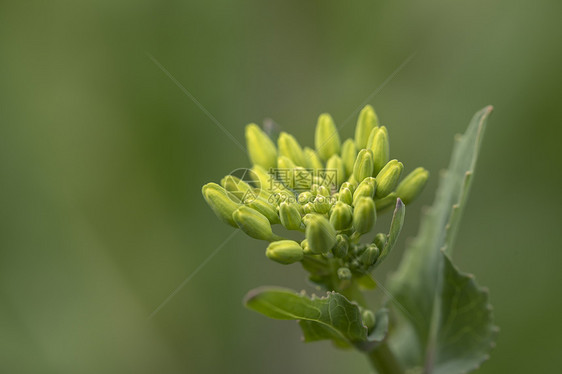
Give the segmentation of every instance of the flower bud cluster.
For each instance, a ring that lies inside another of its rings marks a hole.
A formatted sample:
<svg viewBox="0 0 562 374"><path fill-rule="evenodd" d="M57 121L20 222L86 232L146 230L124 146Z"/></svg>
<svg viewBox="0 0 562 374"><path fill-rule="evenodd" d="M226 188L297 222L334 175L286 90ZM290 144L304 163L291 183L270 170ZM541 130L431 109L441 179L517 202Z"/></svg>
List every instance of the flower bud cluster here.
<svg viewBox="0 0 562 374"><path fill-rule="evenodd" d="M373 231L378 213L395 204L398 197L407 204L413 201L421 192L428 178L428 172L422 168L416 169L400 181L404 168L402 163L390 157L389 138L387 128L379 125L379 120L371 106L366 106L359 115L354 137L341 142L337 127L329 114L321 114L316 125L314 144L315 148L302 147L294 136L283 132L279 135L276 146L273 140L255 124L246 126L246 140L249 157L253 165L250 171L251 178L245 181L230 174L222 179L220 185L210 182L202 188L204 198L216 215L229 225L239 228L251 237L271 242L266 251L266 257L283 264L289 264L309 258L336 261L335 276L343 281L351 279L355 275L367 273L373 266L382 252L386 239L386 234L377 234L371 244L361 244L360 237ZM304 234L304 240L300 242L289 240L273 232L272 225L280 224L287 230L294 230Z"/></svg>

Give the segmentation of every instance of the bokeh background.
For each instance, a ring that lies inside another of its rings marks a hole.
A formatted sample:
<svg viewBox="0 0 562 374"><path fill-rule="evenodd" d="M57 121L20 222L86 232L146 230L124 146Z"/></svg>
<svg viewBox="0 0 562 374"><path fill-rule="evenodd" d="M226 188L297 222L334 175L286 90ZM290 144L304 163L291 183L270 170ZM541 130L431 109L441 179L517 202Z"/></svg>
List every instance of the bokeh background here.
<svg viewBox="0 0 562 374"><path fill-rule="evenodd" d="M363 103L371 103L391 134L392 156L400 158L409 170L423 164L433 177L422 197L408 209L406 228L398 249L378 275L380 279L397 266L407 238L416 234L421 207L432 202L439 170L447 165L454 135L464 130L474 112L489 104L494 106L455 254L458 265L490 289L500 335L491 360L484 364L479 373L555 373L562 365L561 182L562 59L561 4L555 1L281 1L200 1L2 1L0 7L0 373L370 373L362 355L334 350L328 343L302 344L297 324L266 319L243 308L241 300L247 290L263 284L303 288L305 274L298 266L282 267L264 258L264 244L237 234L152 317L152 313L233 231L219 222L202 201L200 186L250 162L236 145L149 57L156 59L242 144L244 124L271 119L309 145L313 144L313 127L320 112L331 112L345 137L353 135L355 117L345 122Z"/></svg>

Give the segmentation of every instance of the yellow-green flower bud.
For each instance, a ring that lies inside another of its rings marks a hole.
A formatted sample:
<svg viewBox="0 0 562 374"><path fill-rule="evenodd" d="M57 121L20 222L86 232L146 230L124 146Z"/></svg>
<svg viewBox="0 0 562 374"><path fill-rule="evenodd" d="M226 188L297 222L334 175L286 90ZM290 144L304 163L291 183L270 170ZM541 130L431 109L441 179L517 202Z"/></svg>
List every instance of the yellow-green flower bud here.
<svg viewBox="0 0 562 374"><path fill-rule="evenodd" d="M425 186L429 176L429 172L425 169L421 167L418 167L404 178L400 183L396 189L396 193L405 204L408 204L414 200L421 192Z"/></svg>
<svg viewBox="0 0 562 374"><path fill-rule="evenodd" d="M373 227L375 223L376 219L376 211L374 202L372 198L366 197L360 197L355 206L353 214L353 227L355 231L360 234L364 234L369 232Z"/></svg>
<svg viewBox="0 0 562 374"><path fill-rule="evenodd" d="M310 203L306 203L303 207L303 211L305 214L314 213L316 212L314 203L312 202L308 202Z"/></svg>
<svg viewBox="0 0 562 374"><path fill-rule="evenodd" d="M317 194L326 197L330 197L331 195L331 193L329 189L325 186L322 185L318 187Z"/></svg>
<svg viewBox="0 0 562 374"><path fill-rule="evenodd" d="M362 149L359 153L354 164L353 171L354 179L361 183L365 178L372 176L373 172L373 154L371 150L366 149Z"/></svg>
<svg viewBox="0 0 562 374"><path fill-rule="evenodd" d="M321 215L317 214L307 214L304 219L306 226L306 237L310 251L315 254L327 253L336 245L336 234L335 230L328 220L328 219Z"/></svg>
<svg viewBox="0 0 562 374"><path fill-rule="evenodd" d="M353 205L355 206L359 198L364 197L368 197L370 198L374 196L377 185L375 178L369 177L363 180L357 187L353 195Z"/></svg>
<svg viewBox="0 0 562 374"><path fill-rule="evenodd" d="M330 222L335 229L339 231L347 229L351 226L352 220L352 210L350 206L342 202L338 202L332 207L330 217Z"/></svg>
<svg viewBox="0 0 562 374"><path fill-rule="evenodd" d="M375 326L376 320L375 314L370 310L364 309L362 312L362 317L363 325L369 330L373 328Z"/></svg>
<svg viewBox="0 0 562 374"><path fill-rule="evenodd" d="M248 199L247 205L253 209L259 212L267 218L271 224L275 224L280 223L280 221L276 208L274 204L270 203L262 197L258 197L254 199Z"/></svg>
<svg viewBox="0 0 562 374"><path fill-rule="evenodd" d="M379 248L384 248L387 239L387 235L383 233L377 233L373 241L373 245L374 244Z"/></svg>
<svg viewBox="0 0 562 374"><path fill-rule="evenodd" d="M348 188L344 188L340 190L339 197L339 201L340 201L348 205L352 205L353 201L353 196L351 192Z"/></svg>
<svg viewBox="0 0 562 374"><path fill-rule="evenodd" d="M354 192L355 188L358 185L355 185L349 182L345 182L341 185L340 190L340 191L344 188L348 188L351 192L352 193Z"/></svg>
<svg viewBox="0 0 562 374"><path fill-rule="evenodd" d="M278 139L278 145L279 155L285 156L293 161L295 165L302 166L307 166L305 156L303 151L300 145L296 139L291 135L285 132L281 132Z"/></svg>
<svg viewBox="0 0 562 374"><path fill-rule="evenodd" d="M371 105L366 105L361 111L359 115L355 131L355 142L358 149L366 148L368 142L369 136L373 128L378 127L378 119L374 110Z"/></svg>
<svg viewBox="0 0 562 374"><path fill-rule="evenodd" d="M340 280L348 280L352 278L352 274L349 268L345 267L339 267L337 271L337 275Z"/></svg>
<svg viewBox="0 0 562 374"><path fill-rule="evenodd" d="M306 164L307 167L314 170L319 170L324 168L324 166L318 155L313 149L306 147L304 149L304 153Z"/></svg>
<svg viewBox="0 0 562 374"><path fill-rule="evenodd" d="M225 190L231 193L236 196L239 200L243 202L247 199L255 198L257 194L255 193L253 188L246 182L235 176L231 175L226 175L221 181L221 186L223 186Z"/></svg>
<svg viewBox="0 0 562 374"><path fill-rule="evenodd" d="M249 207L241 206L232 214L233 219L239 228L251 237L262 240L273 241L282 239L274 234L273 234L269 220L264 215Z"/></svg>
<svg viewBox="0 0 562 374"><path fill-rule="evenodd" d="M376 177L377 187L376 191L375 196L381 198L386 196L394 190L397 185L403 170L403 164L396 160L391 160L384 166L382 170L378 173Z"/></svg>
<svg viewBox="0 0 562 374"><path fill-rule="evenodd" d="M248 152L252 164L261 166L265 169L268 170L277 166L277 151L273 142L256 124L248 124L246 128L245 134Z"/></svg>
<svg viewBox="0 0 562 374"><path fill-rule="evenodd" d="M330 203L329 198L322 195L318 195L314 200L314 208L316 212L324 214L329 212L331 207Z"/></svg>
<svg viewBox="0 0 562 374"><path fill-rule="evenodd" d="M237 210L240 206L240 204L236 202L237 198L215 183L208 183L202 187L202 193L205 200L216 215L219 218L233 227L238 227L232 217L233 212Z"/></svg>
<svg viewBox="0 0 562 374"><path fill-rule="evenodd" d="M340 139L338 131L332 118L329 114L321 114L318 119L315 134L315 147L317 152L321 159L325 161L329 159L332 155L340 153Z"/></svg>
<svg viewBox="0 0 562 374"><path fill-rule="evenodd" d="M303 250L304 254L313 254L310 251L309 246L308 248L308 243L307 239L305 239L301 241L300 245Z"/></svg>
<svg viewBox="0 0 562 374"><path fill-rule="evenodd" d="M378 173L384 166L389 161L390 149L388 134L386 127L382 126L382 127L374 129L371 134L368 145L368 148L372 150L373 153L374 165L373 175L377 175Z"/></svg>
<svg viewBox="0 0 562 374"><path fill-rule="evenodd" d="M297 230L301 228L302 218L300 213L296 206L296 203L292 203L282 202L279 207L279 215L282 225L286 228L290 230Z"/></svg>
<svg viewBox="0 0 562 374"><path fill-rule="evenodd" d="M355 144L352 139L348 139L343 143L342 148L341 157L343 162L346 173L346 175L352 175L353 171L354 164L357 156L357 150Z"/></svg>
<svg viewBox="0 0 562 374"><path fill-rule="evenodd" d="M362 254L361 257L361 261L364 265L368 267L374 264L378 258L380 253L379 249L376 245L372 244L370 244Z"/></svg>
<svg viewBox="0 0 562 374"><path fill-rule="evenodd" d="M332 250L332 252L336 258L345 258L347 255L349 248L349 243L350 239L346 236L348 235L340 234L336 236L336 244Z"/></svg>
<svg viewBox="0 0 562 374"><path fill-rule="evenodd" d="M396 204L396 200L398 197L396 193L392 192L383 198L375 200L375 205L378 212L382 211Z"/></svg>
<svg viewBox="0 0 562 374"><path fill-rule="evenodd" d="M337 155L334 155L330 157L330 158L327 162L327 167L326 165L327 172L331 173L335 172L337 186L339 186L344 182L346 178L346 174L343 162L341 158Z"/></svg>
<svg viewBox="0 0 562 374"><path fill-rule="evenodd" d="M298 196L298 203L302 205L313 201L314 197L314 195L309 191L303 191L305 192L301 192Z"/></svg>
<svg viewBox="0 0 562 374"><path fill-rule="evenodd" d="M297 242L290 240L281 240L269 244L266 250L266 256L270 259L279 263L284 264L291 264L302 260L303 256L303 249Z"/></svg>

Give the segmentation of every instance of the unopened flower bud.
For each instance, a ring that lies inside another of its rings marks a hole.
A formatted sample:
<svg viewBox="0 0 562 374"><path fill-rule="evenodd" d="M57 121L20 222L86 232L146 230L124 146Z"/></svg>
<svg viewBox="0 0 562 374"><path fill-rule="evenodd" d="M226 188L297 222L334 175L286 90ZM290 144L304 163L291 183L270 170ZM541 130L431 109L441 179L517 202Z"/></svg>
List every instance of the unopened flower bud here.
<svg viewBox="0 0 562 374"><path fill-rule="evenodd" d="M241 192L243 193L253 189L248 183L233 175L227 175L222 179L220 183L223 188L228 191L236 195L237 193Z"/></svg>
<svg viewBox="0 0 562 374"><path fill-rule="evenodd" d="M374 196L377 185L375 178L369 177L363 180L358 186L355 191L353 195L353 205L355 206L359 198L364 197L370 197L370 198Z"/></svg>
<svg viewBox="0 0 562 374"><path fill-rule="evenodd" d="M352 139L347 139L342 146L341 156L344 166L347 175L351 175L353 172L353 167L357 156L357 152L355 144Z"/></svg>
<svg viewBox="0 0 562 374"><path fill-rule="evenodd" d="M368 142L369 136L373 128L378 127L378 119L372 106L366 105L361 111L359 115L355 131L355 142L358 149L362 149L366 148Z"/></svg>
<svg viewBox="0 0 562 374"><path fill-rule="evenodd" d="M316 212L324 214L329 212L331 207L331 205L329 201L329 198L322 195L318 195L314 200L314 208Z"/></svg>
<svg viewBox="0 0 562 374"><path fill-rule="evenodd" d="M340 190L342 190L344 188L348 188L351 192L352 193L354 192L356 185L353 184L349 182L345 182L341 185Z"/></svg>
<svg viewBox="0 0 562 374"><path fill-rule="evenodd" d="M202 194L207 203L218 217L225 222L234 227L238 227L232 217L233 212L237 210L241 205L236 202L237 198L215 183L208 183L202 187Z"/></svg>
<svg viewBox="0 0 562 374"><path fill-rule="evenodd" d="M357 156L353 169L353 176L358 182L362 182L366 178L372 176L373 172L373 154L371 150L366 149L362 149Z"/></svg>
<svg viewBox="0 0 562 374"><path fill-rule="evenodd" d="M249 207L241 206L232 214L233 219L239 228L251 237L262 240L273 241L281 239L278 235L273 234L269 220L264 215Z"/></svg>
<svg viewBox="0 0 562 374"><path fill-rule="evenodd" d="M286 228L290 230L296 230L300 229L302 220L301 215L299 211L296 206L296 203L292 203L282 202L279 207L279 215L281 223Z"/></svg>
<svg viewBox="0 0 562 374"><path fill-rule="evenodd" d="M308 246L311 252L316 254L327 253L336 245L336 234L335 230L328 220L324 216L317 214L307 214L304 219L306 226L306 238L308 242Z"/></svg>
<svg viewBox="0 0 562 374"><path fill-rule="evenodd" d="M319 186L317 190L317 194L325 197L329 197L331 196L331 192L330 191L326 186L322 185L320 186Z"/></svg>
<svg viewBox="0 0 562 374"><path fill-rule="evenodd" d="M313 149L306 147L304 149L304 153L306 164L306 166L310 169L316 170L320 170L324 168L324 167L318 155Z"/></svg>
<svg viewBox="0 0 562 374"><path fill-rule="evenodd" d="M390 153L389 148L390 150L388 134L386 127L383 126L372 130L367 147L372 150L374 162L373 175L377 175L378 173L384 166L388 162Z"/></svg>
<svg viewBox="0 0 562 374"><path fill-rule="evenodd" d="M364 325L368 330L372 329L375 325L376 321L375 314L370 310L364 309L362 312L362 320Z"/></svg>
<svg viewBox="0 0 562 374"><path fill-rule="evenodd" d="M339 267L337 271L337 275L340 280L348 280L352 278L352 273L349 268L345 267Z"/></svg>
<svg viewBox="0 0 562 374"><path fill-rule="evenodd" d="M245 134L248 152L252 164L259 165L265 169L268 170L277 166L277 151L273 142L256 124L248 124L246 128Z"/></svg>
<svg viewBox="0 0 562 374"><path fill-rule="evenodd" d="M280 221L276 208L274 204L270 203L262 197L258 197L254 199L250 199L246 204L253 209L259 212L267 218L271 224L275 224L280 223Z"/></svg>
<svg viewBox="0 0 562 374"><path fill-rule="evenodd" d="M344 182L346 178L346 174L343 162L341 158L337 155L332 155L328 161L326 166L327 172L331 173L335 173L335 181L338 187Z"/></svg>
<svg viewBox="0 0 562 374"><path fill-rule="evenodd" d="M340 201L348 205L352 205L353 201L353 196L351 192L348 188L344 188L340 190L339 197L339 201Z"/></svg>
<svg viewBox="0 0 562 374"><path fill-rule="evenodd" d="M364 234L370 231L375 223L376 219L376 213L374 201L368 197L360 197L355 206L353 214L353 225L355 232L360 234Z"/></svg>
<svg viewBox="0 0 562 374"><path fill-rule="evenodd" d="M375 195L376 197L381 198L386 196L392 192L398 183L403 170L403 164L396 160L391 160L384 166L382 170L378 173L376 177L377 187Z"/></svg>
<svg viewBox="0 0 562 374"><path fill-rule="evenodd" d="M340 234L336 236L336 244L332 250L332 252L336 258L345 258L347 255L349 248L349 237L347 237L347 235Z"/></svg>
<svg viewBox="0 0 562 374"><path fill-rule="evenodd" d="M379 248L384 248L387 239L387 235L383 233L378 233L375 237L373 241L373 245L374 244Z"/></svg>
<svg viewBox="0 0 562 374"><path fill-rule="evenodd" d="M305 214L314 213L316 212L314 203L312 202L308 202L310 203L306 203L303 207L303 211Z"/></svg>
<svg viewBox="0 0 562 374"><path fill-rule="evenodd" d="M281 240L269 244L266 250L266 256L270 259L279 263L284 264L291 264L302 260L303 256L303 248L297 242L290 240Z"/></svg>
<svg viewBox="0 0 562 374"><path fill-rule="evenodd" d="M310 191L304 191L299 194L297 200L299 204L303 205L312 201L313 201L314 197Z"/></svg>
<svg viewBox="0 0 562 374"><path fill-rule="evenodd" d="M315 134L315 147L317 152L321 159L325 161L329 159L332 155L340 153L340 139L338 131L332 118L329 114L321 114L318 119Z"/></svg>
<svg viewBox="0 0 562 374"><path fill-rule="evenodd" d="M338 201L332 208L330 216L330 222L335 229L339 231L344 230L350 227L352 222L352 210L350 206L344 203Z"/></svg>
<svg viewBox="0 0 562 374"><path fill-rule="evenodd" d="M300 145L296 139L291 135L285 132L281 132L277 141L278 147L279 155L284 156L292 160L296 165L301 166L306 166L304 153Z"/></svg>
<svg viewBox="0 0 562 374"><path fill-rule="evenodd" d="M429 176L429 172L425 169L421 167L418 167L404 178L400 183L396 189L396 193L405 204L408 204L414 200L421 192L425 186Z"/></svg>
<svg viewBox="0 0 562 374"><path fill-rule="evenodd" d="M380 254L380 250L379 249L376 245L372 244L368 246L367 247L361 256L361 261L364 265L368 267L374 264L378 258Z"/></svg>

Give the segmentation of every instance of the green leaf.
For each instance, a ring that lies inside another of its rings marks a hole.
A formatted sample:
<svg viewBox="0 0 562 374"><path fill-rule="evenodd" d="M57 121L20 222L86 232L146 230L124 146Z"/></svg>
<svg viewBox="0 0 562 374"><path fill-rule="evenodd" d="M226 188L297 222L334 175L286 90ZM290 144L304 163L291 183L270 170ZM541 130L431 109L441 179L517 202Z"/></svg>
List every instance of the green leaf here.
<svg viewBox="0 0 562 374"><path fill-rule="evenodd" d="M388 255L394 246L395 245L404 223L405 211L405 206L401 199L397 198L389 233L385 244L381 251L380 255L376 262L375 266L380 265Z"/></svg>
<svg viewBox="0 0 562 374"><path fill-rule="evenodd" d="M287 289L274 287L263 287L249 292L245 299L245 306L270 318L286 320L298 320L306 342L322 340L331 340L339 347L355 346L360 349L368 348L377 344L384 339L388 330L388 319L385 315L385 310L376 313L377 322L370 336L368 336L368 328L362 323L361 312L357 304L351 302L341 294L329 291L326 297L319 298L314 296L311 298L304 294Z"/></svg>
<svg viewBox="0 0 562 374"><path fill-rule="evenodd" d="M493 343L496 329L493 324L486 292L477 286L472 278L459 272L450 262L454 239L458 229L461 213L465 205L488 116L493 108L486 107L474 116L465 134L457 138L448 170L442 175L434 204L423 217L418 235L409 247L398 270L391 279L390 288L404 316L399 320L409 326L398 326L397 330L404 332L391 337L391 345L409 353L416 352L418 357L410 357L409 364L424 367L426 373L463 373L476 369L488 356L488 352ZM417 339L411 339L412 333Z"/></svg>

